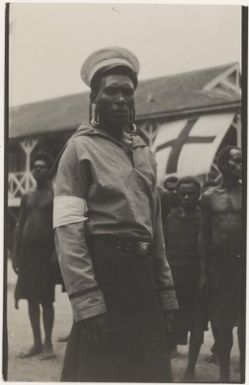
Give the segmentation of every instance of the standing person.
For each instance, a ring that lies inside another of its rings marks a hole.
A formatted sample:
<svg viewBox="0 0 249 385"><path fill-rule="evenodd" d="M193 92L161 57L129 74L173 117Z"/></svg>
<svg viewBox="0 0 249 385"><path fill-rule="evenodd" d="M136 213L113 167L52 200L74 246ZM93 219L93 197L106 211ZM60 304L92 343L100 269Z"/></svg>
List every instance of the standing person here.
<svg viewBox="0 0 249 385"><path fill-rule="evenodd" d="M188 344L188 332L190 332L188 359L188 364L183 378L183 382L192 382L195 377L195 367L203 340L204 334L204 330L207 329L207 321L205 305L205 299L199 289L200 279L200 257L198 251L198 239L200 219L200 210L198 206L201 191L201 187L197 179L192 177L185 177L180 179L176 187L177 194L179 203L178 208L170 212L166 218L165 229L165 238L168 257L174 280L177 298L179 302L179 309L174 322L172 333L170 334L171 348L172 355L175 356L177 352L177 344Z"/></svg>
<svg viewBox="0 0 249 385"><path fill-rule="evenodd" d="M140 137L136 135L134 123L134 92L137 85L137 76L139 65L137 58L127 49L115 47L100 50L90 55L83 65L81 75L85 83L91 87L90 104L90 124L83 124L69 141L59 161L54 188L54 223L59 260L65 284L73 310L74 322L67 347L62 374L62 381L151 382L171 381L171 372L164 327L170 328L173 312L178 308L170 269L166 257L162 228L160 207L156 184L156 166L152 153Z"/></svg>
<svg viewBox="0 0 249 385"><path fill-rule="evenodd" d="M19 298L28 300L28 307L29 317L33 333L34 343L30 350L21 353L19 358L27 358L42 353L40 358L44 360L53 358L55 356L52 344L52 331L54 319L54 310L53 306L54 296L54 285L52 277L52 257L54 249L54 236L52 222L53 190L52 190L49 171L52 166L52 160L49 154L41 152L34 156L31 167L33 175L37 183L37 187L23 195L21 202L19 218L16 226L14 238L13 268L18 276L15 292L15 306L17 310ZM43 346L42 341L40 323L40 305L42 306L43 316L43 323L45 334L45 341Z"/></svg>
<svg viewBox="0 0 249 385"><path fill-rule="evenodd" d="M232 331L234 326L239 326L239 340L241 367L243 372L244 363L245 359L244 354L244 331L243 298L244 294L242 288L243 281L241 268L244 256L241 253L241 181L242 159L241 149L236 147L228 147L223 149L220 153L218 159L218 167L222 174L223 180L221 186L210 190L204 194L202 204L202 214L200 238L200 249L202 257L203 274L203 284L205 284L207 273L208 273L210 312L211 325L216 329L216 342L219 364L220 382L230 382L229 368L230 364L230 354L233 342Z"/></svg>
<svg viewBox="0 0 249 385"><path fill-rule="evenodd" d="M168 192L169 196L169 201L171 209L176 209L178 205L177 185L179 178L175 176L170 176L166 178L163 184L165 190Z"/></svg>
<svg viewBox="0 0 249 385"><path fill-rule="evenodd" d="M163 224L164 226L167 217L170 212L178 207L178 198L176 188L179 179L175 176L170 176L165 179L165 180L163 184L164 190L160 193L161 203L161 207Z"/></svg>
<svg viewBox="0 0 249 385"><path fill-rule="evenodd" d="M206 361L210 363L214 363L214 364L218 365L217 347L216 340L217 332L216 328L212 325L211 324L211 329L213 337L214 342L210 350L211 350L211 354L206 358ZM202 190L204 192L210 189L217 188L220 184L220 180L216 180L219 178L210 177L203 185ZM214 170L215 171L216 169L216 165Z"/></svg>

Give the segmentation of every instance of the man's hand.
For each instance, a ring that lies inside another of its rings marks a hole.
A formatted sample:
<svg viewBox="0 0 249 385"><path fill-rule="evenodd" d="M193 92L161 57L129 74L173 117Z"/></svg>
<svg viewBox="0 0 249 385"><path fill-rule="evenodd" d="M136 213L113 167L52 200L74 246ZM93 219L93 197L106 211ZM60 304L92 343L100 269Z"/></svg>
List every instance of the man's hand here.
<svg viewBox="0 0 249 385"><path fill-rule="evenodd" d="M105 313L84 320L80 322L81 326L81 330L84 337L87 339L97 342L105 341L108 339L109 329L106 312Z"/></svg>
<svg viewBox="0 0 249 385"><path fill-rule="evenodd" d="M173 322L175 311L176 310L168 310L164 312L164 318L165 328L167 333L172 333L173 329Z"/></svg>

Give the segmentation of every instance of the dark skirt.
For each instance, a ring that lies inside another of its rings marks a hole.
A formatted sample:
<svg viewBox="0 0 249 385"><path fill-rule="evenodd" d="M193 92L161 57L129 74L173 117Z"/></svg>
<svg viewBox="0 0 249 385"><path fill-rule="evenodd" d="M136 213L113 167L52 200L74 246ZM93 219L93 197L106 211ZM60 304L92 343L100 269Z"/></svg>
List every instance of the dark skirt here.
<svg viewBox="0 0 249 385"><path fill-rule="evenodd" d="M55 287L53 279L51 262L53 249L50 245L43 244L38 246L30 245L22 247L22 255L20 267L14 296L16 301L20 299L25 299L46 304L54 301L54 295Z"/></svg>
<svg viewBox="0 0 249 385"><path fill-rule="evenodd" d="M74 323L68 342L62 374L62 381L103 382L171 382L170 364L167 343L164 331L163 315L158 295L154 288L153 271L153 262L152 257L140 257L124 253L110 251L101 245L96 245L91 250L91 256L93 260L96 279L103 293L106 302L108 319L110 330L110 335L106 343L99 343L87 340L80 332L80 324Z"/></svg>
<svg viewBox="0 0 249 385"><path fill-rule="evenodd" d="M241 287L242 281L241 260L237 257L225 259L218 256L214 258L211 267L210 265L209 282L209 315L211 323L215 327L229 327L240 326L241 320L241 315L243 303L242 292Z"/></svg>

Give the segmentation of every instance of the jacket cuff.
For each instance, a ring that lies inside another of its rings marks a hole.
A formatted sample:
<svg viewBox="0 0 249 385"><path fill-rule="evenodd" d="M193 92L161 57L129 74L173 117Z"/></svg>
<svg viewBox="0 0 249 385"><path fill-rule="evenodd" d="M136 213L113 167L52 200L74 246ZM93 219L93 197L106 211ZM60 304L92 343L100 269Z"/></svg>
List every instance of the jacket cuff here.
<svg viewBox="0 0 249 385"><path fill-rule="evenodd" d="M77 293L69 296L73 312L74 321L78 322L82 320L96 316L96 315L105 313L107 311L105 303L102 292L98 289L96 290L90 290L84 294L81 295Z"/></svg>

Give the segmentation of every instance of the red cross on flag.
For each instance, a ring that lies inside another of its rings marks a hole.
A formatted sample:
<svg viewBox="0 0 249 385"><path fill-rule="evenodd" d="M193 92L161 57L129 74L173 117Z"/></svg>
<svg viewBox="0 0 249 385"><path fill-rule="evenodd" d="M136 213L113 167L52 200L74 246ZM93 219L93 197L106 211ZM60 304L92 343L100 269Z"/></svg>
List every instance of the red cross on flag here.
<svg viewBox="0 0 249 385"><path fill-rule="evenodd" d="M160 126L158 133L152 147L157 162L158 182L162 181L169 174L181 177L189 175L195 176L208 173L210 169L217 151L226 133L232 124L235 113L222 113L217 114L195 117L168 123Z"/></svg>

